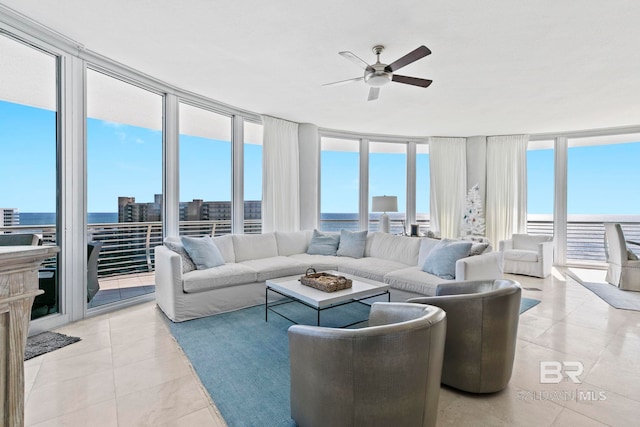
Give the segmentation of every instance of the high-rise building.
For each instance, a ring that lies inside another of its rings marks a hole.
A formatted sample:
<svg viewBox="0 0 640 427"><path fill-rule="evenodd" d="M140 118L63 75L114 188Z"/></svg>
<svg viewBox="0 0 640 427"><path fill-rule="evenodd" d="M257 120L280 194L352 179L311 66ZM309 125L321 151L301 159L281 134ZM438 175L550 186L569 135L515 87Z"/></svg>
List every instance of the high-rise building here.
<svg viewBox="0 0 640 427"><path fill-rule="evenodd" d="M179 217L180 221L200 221L205 220L214 221L231 221L232 217L232 207L230 201L208 201L206 202L201 199L195 199L189 202L180 202L179 209ZM162 195L156 194L154 197L154 202L146 203L135 203L135 197L118 197L118 222L136 222L161 221L162 205ZM247 220L254 220L261 219L261 210L262 202L259 200L249 200L244 202L244 218Z"/></svg>
<svg viewBox="0 0 640 427"><path fill-rule="evenodd" d="M162 195L155 194L154 198L154 202L140 203L135 203L135 197L118 197L118 222L140 222L161 221L162 204Z"/></svg>
<svg viewBox="0 0 640 427"><path fill-rule="evenodd" d="M0 208L0 218L2 227L16 226L20 224L19 217L19 213L18 209L14 208Z"/></svg>

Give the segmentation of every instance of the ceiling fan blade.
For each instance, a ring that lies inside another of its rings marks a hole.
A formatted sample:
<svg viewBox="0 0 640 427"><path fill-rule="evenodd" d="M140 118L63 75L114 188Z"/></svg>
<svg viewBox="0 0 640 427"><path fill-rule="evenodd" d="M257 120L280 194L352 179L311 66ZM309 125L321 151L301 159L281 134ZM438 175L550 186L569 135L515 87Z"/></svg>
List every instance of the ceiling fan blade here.
<svg viewBox="0 0 640 427"><path fill-rule="evenodd" d="M340 55L356 64L357 65L366 70L372 69L372 67L367 63L363 60L351 52L349 51L343 51L338 53Z"/></svg>
<svg viewBox="0 0 640 427"><path fill-rule="evenodd" d="M329 86L340 85L349 83L363 80L364 77L359 77L355 78L339 81L324 84L321 86Z"/></svg>
<svg viewBox="0 0 640 427"><path fill-rule="evenodd" d="M428 48L423 45L402 57L390 64L385 67L385 71L393 72L432 53Z"/></svg>
<svg viewBox="0 0 640 427"><path fill-rule="evenodd" d="M425 88L429 86L432 82L432 80L425 79L393 74L392 81L421 87Z"/></svg>
<svg viewBox="0 0 640 427"><path fill-rule="evenodd" d="M368 101L370 101L378 99L380 88L378 87L371 87L369 93L368 97Z"/></svg>

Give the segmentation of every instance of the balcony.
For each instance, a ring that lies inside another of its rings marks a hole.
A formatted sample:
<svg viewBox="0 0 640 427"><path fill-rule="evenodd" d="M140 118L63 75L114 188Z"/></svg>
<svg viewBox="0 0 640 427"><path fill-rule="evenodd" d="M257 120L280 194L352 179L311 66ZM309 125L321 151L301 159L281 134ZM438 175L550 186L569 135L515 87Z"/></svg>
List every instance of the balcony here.
<svg viewBox="0 0 640 427"><path fill-rule="evenodd" d="M98 280L100 284L100 290L89 303L90 308L154 292L154 247L162 244L162 222L138 222L136 223L106 223L88 224L87 231L90 240L102 242L98 260ZM196 236L209 235L218 236L231 233L231 221L180 221L180 234ZM56 245L55 225L29 225L20 226L0 227L0 233L22 233L33 232L42 234L44 245ZM244 229L245 233L261 233L261 220L246 220ZM56 259L52 258L44 262L44 267L56 268Z"/></svg>
<svg viewBox="0 0 640 427"><path fill-rule="evenodd" d="M91 240L100 241L103 245L99 253L98 266L98 277L100 289L88 306L95 307L129 298L154 292L154 258L153 247L162 244L162 226L160 222L141 222L137 223L111 223L89 224L87 231ZM573 265L580 265L601 268L605 267L604 228L603 222L621 222L626 239L640 241L640 216L576 216L570 218L567 227L567 263ZM180 221L180 234L196 236L201 235L211 235L218 236L231 233L231 221ZM56 244L55 227L50 225L0 227L0 233L35 232L43 234L43 244ZM549 216L530 215L527 227L529 234L553 235L553 222ZM334 219L320 221L321 230L337 231L342 228L356 230L360 227L357 219ZM261 233L260 220L245 221L245 233ZM400 234L403 229L403 221L391 219L391 233ZM428 218L418 220L421 232L427 232L429 225ZM378 230L378 221L372 218L369 222L370 230ZM45 267L56 267L56 258L45 261Z"/></svg>

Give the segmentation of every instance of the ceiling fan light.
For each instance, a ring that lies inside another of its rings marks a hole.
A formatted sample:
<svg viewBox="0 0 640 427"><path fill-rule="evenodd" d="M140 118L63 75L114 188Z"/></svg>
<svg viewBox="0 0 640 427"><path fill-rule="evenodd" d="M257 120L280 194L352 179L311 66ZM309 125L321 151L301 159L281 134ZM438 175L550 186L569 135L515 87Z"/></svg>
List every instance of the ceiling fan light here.
<svg viewBox="0 0 640 427"><path fill-rule="evenodd" d="M391 73L382 72L384 73L372 73L365 76L365 82L369 85L374 87L378 87L383 86L387 84L391 81L392 77Z"/></svg>

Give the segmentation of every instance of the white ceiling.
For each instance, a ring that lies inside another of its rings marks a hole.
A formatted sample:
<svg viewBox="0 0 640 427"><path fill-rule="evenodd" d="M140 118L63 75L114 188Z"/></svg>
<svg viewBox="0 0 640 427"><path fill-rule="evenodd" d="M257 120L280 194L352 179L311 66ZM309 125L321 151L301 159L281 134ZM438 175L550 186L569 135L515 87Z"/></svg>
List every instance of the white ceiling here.
<svg viewBox="0 0 640 427"><path fill-rule="evenodd" d="M523 1L505 0L339 1L261 0L232 1L212 0L0 0L3 4L79 42L91 50L178 87L251 111L329 128L359 132L419 136L465 136L481 134L536 133L640 125L640 2L636 0L549 0ZM336 53L347 49L371 63L376 59L370 49L377 43L387 46L381 61L389 63L423 44L432 50L433 54L402 69L400 74L432 79L434 83L426 89L394 83L383 87L378 101L367 102L368 87L363 82L325 88L321 84L360 76L362 70Z"/></svg>

